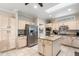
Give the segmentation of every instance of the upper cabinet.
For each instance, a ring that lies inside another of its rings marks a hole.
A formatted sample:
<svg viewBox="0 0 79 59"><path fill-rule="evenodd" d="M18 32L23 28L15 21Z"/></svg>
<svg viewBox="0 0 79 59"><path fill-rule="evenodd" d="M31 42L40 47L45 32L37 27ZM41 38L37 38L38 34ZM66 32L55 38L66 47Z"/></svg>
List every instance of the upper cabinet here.
<svg viewBox="0 0 79 59"><path fill-rule="evenodd" d="M24 20L19 20L19 29L25 29L25 27L26 21Z"/></svg>
<svg viewBox="0 0 79 59"><path fill-rule="evenodd" d="M6 16L0 15L0 28L7 28L9 24L8 23L8 17Z"/></svg>
<svg viewBox="0 0 79 59"><path fill-rule="evenodd" d="M59 20L54 23L53 24L53 29L54 29L58 30L60 26L61 26L65 25L69 27L69 30L76 30L77 29L76 25L77 27L75 16L71 16L61 19L57 19Z"/></svg>

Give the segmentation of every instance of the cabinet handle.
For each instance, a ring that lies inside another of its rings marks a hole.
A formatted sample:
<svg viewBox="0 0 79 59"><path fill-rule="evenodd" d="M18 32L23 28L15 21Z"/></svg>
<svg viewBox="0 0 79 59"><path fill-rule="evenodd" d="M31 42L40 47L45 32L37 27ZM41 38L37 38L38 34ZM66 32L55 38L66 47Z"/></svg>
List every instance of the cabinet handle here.
<svg viewBox="0 0 79 59"><path fill-rule="evenodd" d="M11 28L11 26L7 26L7 28Z"/></svg>
<svg viewBox="0 0 79 59"><path fill-rule="evenodd" d="M8 30L7 33L8 33L12 32Z"/></svg>

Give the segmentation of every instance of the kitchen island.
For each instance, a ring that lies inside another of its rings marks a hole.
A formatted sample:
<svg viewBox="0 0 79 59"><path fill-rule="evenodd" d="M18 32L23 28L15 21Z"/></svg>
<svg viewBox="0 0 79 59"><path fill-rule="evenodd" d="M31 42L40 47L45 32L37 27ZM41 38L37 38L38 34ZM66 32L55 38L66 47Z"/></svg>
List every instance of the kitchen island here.
<svg viewBox="0 0 79 59"><path fill-rule="evenodd" d="M16 48L22 48L27 46L27 36L21 35L17 37L19 38L16 40Z"/></svg>
<svg viewBox="0 0 79 59"><path fill-rule="evenodd" d="M38 50L39 54L46 56L57 56L61 50L60 46L61 47L60 41L61 43L61 36L59 35L54 35L52 36L48 36L42 37L38 39Z"/></svg>

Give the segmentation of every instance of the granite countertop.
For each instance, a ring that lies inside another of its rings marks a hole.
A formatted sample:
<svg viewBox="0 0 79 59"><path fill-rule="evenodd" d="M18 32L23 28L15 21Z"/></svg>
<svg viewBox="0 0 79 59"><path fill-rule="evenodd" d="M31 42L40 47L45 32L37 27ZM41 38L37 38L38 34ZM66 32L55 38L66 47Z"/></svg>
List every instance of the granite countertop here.
<svg viewBox="0 0 79 59"><path fill-rule="evenodd" d="M54 36L50 36L40 37L40 39L42 39L54 41L62 37L58 35L52 35Z"/></svg>
<svg viewBox="0 0 79 59"><path fill-rule="evenodd" d="M20 35L17 37L25 37L27 35Z"/></svg>

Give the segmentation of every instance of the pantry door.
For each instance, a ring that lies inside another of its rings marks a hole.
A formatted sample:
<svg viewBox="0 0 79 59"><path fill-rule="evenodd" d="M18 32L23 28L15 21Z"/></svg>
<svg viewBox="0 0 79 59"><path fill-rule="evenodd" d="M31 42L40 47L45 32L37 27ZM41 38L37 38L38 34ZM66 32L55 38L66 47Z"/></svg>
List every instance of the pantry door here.
<svg viewBox="0 0 79 59"><path fill-rule="evenodd" d="M8 26L8 17L4 16L5 15L0 15L0 51L4 51L7 50L9 45L7 44L9 43L8 38L9 38L8 31L9 31Z"/></svg>
<svg viewBox="0 0 79 59"><path fill-rule="evenodd" d="M15 42L16 36L16 20L15 22L16 19L11 17L11 19L10 17L8 22L9 26L9 49L12 49L16 47L16 40Z"/></svg>
<svg viewBox="0 0 79 59"><path fill-rule="evenodd" d="M16 38L15 34L16 36L16 19L15 18L3 15L0 15L0 51L3 51L12 49L16 47L15 40L15 36Z"/></svg>

